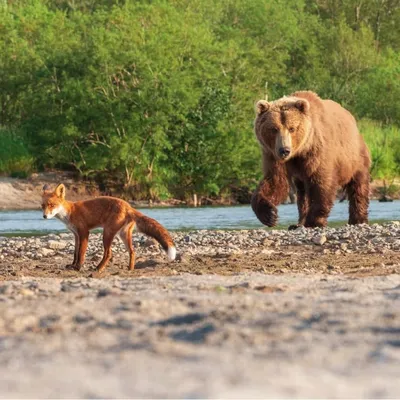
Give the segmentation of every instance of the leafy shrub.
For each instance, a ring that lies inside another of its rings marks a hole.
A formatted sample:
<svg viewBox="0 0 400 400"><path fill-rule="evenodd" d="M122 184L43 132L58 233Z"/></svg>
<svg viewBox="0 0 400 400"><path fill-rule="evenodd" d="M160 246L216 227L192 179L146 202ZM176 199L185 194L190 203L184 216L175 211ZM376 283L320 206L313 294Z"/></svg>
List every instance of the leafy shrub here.
<svg viewBox="0 0 400 400"><path fill-rule="evenodd" d="M0 173L14 177L21 177L19 178L27 177L32 171L34 167L34 159L25 145L26 139L21 135L14 131L4 129L0 129Z"/></svg>

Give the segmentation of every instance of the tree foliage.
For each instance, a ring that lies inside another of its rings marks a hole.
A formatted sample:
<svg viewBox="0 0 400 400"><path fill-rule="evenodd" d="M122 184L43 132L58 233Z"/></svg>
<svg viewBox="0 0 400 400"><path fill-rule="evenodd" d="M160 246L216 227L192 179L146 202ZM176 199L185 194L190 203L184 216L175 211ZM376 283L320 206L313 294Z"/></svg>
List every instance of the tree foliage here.
<svg viewBox="0 0 400 400"><path fill-rule="evenodd" d="M254 102L265 95L265 82L271 99L301 89L310 89L342 103L360 119L368 118L378 136L383 138L386 124L398 133L400 122L400 30L400 0L292 0L228 0L221 2L206 0L82 0L6 0L0 4L0 144L15 143L9 150L15 153L12 164L0 163L0 171L7 173L54 168L75 170L82 176L116 180L136 198L184 197L196 193L204 196L225 194L233 186L253 187L260 176L260 153L253 135ZM400 161L393 155L393 172Z"/></svg>

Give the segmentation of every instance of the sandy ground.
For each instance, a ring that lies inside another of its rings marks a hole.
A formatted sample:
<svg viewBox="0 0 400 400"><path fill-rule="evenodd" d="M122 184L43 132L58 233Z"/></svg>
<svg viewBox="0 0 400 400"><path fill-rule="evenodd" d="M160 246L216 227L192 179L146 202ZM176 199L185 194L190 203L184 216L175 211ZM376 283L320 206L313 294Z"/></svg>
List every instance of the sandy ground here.
<svg viewBox="0 0 400 400"><path fill-rule="evenodd" d="M36 187L25 185L25 183L22 187L18 185L16 180L11 178L1 178L0 183L0 209L6 210L11 208L14 209L38 209L40 205L40 191L35 188Z"/></svg>
<svg viewBox="0 0 400 400"><path fill-rule="evenodd" d="M116 253L104 279L87 279L99 258L90 256L83 272L67 271L64 267L71 256L61 252L40 260L18 259L0 261L0 394L4 398L104 398L216 398L316 397L341 398L400 398L400 254L394 250L380 254L324 254L322 247L304 245L250 254L184 254L180 261L168 264L160 253L142 254L139 248L136 270L130 273L126 270L127 254Z"/></svg>
<svg viewBox="0 0 400 400"><path fill-rule="evenodd" d="M68 192L68 198L72 201L83 200L100 194L95 185L83 182L75 181L72 174L59 172L46 172L48 173L34 174L28 179L20 179L4 177L0 177L0 210L15 210L36 209L40 209L42 188L45 184L49 184L51 187L55 187L58 183L62 182L66 185Z"/></svg>

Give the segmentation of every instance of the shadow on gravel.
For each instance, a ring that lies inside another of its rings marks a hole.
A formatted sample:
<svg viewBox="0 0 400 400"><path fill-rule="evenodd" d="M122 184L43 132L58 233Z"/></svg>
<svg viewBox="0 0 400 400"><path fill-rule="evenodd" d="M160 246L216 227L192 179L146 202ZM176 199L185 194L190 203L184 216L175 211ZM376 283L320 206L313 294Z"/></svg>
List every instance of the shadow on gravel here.
<svg viewBox="0 0 400 400"><path fill-rule="evenodd" d="M399 347L400 349L400 340L389 340L385 341L385 343L386 344L393 347Z"/></svg>
<svg viewBox="0 0 400 400"><path fill-rule="evenodd" d="M391 334L400 335L400 326L390 327L371 327L370 330L375 334ZM400 344L400 339L399 342Z"/></svg>
<svg viewBox="0 0 400 400"><path fill-rule="evenodd" d="M143 261L137 261L135 264L135 269L139 270L142 269L151 268L155 268L159 266L164 263L157 260L151 259Z"/></svg>
<svg viewBox="0 0 400 400"><path fill-rule="evenodd" d="M181 341L193 343L200 343L204 342L207 335L217 330L213 324L208 323L192 331L185 329L175 332L170 335L171 338L177 341Z"/></svg>
<svg viewBox="0 0 400 400"><path fill-rule="evenodd" d="M193 324L203 320L203 319L207 317L207 314L201 313L190 313L184 315L176 316L163 320L152 323L151 326L157 325L162 326L168 326L172 325L176 326L188 324Z"/></svg>

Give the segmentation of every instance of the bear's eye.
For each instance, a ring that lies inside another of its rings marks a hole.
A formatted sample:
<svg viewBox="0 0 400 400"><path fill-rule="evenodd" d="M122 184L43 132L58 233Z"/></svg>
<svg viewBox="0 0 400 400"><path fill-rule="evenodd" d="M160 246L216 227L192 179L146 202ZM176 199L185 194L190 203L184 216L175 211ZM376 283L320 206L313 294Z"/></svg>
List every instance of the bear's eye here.
<svg viewBox="0 0 400 400"><path fill-rule="evenodd" d="M279 130L277 127L272 127L271 129L271 133L276 134L280 131Z"/></svg>
<svg viewBox="0 0 400 400"><path fill-rule="evenodd" d="M294 127L290 127L289 130L290 133L294 133L295 132L295 128Z"/></svg>

